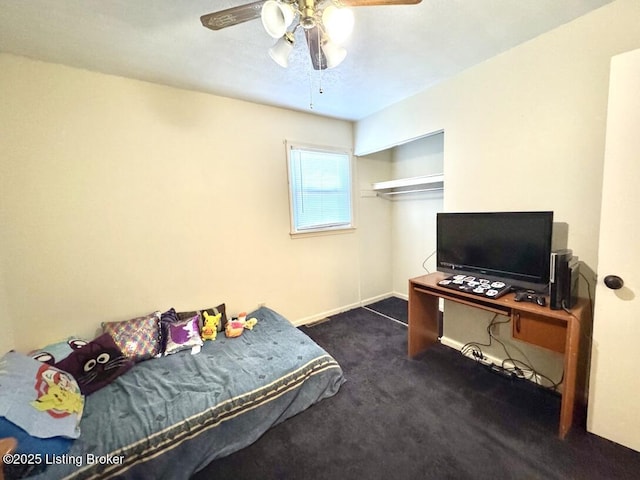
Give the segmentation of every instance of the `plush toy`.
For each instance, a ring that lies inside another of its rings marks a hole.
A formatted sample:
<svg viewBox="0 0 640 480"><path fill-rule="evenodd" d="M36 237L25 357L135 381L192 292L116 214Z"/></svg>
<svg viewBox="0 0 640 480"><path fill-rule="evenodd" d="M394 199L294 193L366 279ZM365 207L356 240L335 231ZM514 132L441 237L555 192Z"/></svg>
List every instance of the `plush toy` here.
<svg viewBox="0 0 640 480"><path fill-rule="evenodd" d="M204 324L202 328L201 334L202 340L215 340L217 336L217 330L221 320L221 312L216 315L211 315L205 311L203 312L204 320Z"/></svg>
<svg viewBox="0 0 640 480"><path fill-rule="evenodd" d="M257 318L252 318L246 321L246 314L247 313L243 312L239 314L238 318L235 318L228 322L225 328L225 333L227 337L231 338L240 336L243 333L244 329L252 330L257 323Z"/></svg>

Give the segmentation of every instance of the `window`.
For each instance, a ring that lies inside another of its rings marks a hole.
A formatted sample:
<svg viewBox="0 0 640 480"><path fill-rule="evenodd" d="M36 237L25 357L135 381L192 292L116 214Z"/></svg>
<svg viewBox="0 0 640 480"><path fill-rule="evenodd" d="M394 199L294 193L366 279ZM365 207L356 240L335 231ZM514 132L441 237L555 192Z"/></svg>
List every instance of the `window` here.
<svg viewBox="0 0 640 480"><path fill-rule="evenodd" d="M298 234L334 230L341 230L353 228L352 183L351 155L349 151L336 149L304 146L287 143L287 150L291 217L291 234Z"/></svg>

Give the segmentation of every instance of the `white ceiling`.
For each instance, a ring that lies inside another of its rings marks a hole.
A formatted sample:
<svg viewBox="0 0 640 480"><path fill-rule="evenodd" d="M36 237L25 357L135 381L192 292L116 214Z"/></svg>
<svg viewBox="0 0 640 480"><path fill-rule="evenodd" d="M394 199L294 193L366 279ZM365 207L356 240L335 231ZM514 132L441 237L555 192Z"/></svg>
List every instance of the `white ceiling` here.
<svg viewBox="0 0 640 480"><path fill-rule="evenodd" d="M313 71L303 37L299 37L287 70L282 68L269 59L267 50L275 41L264 32L259 19L216 31L203 28L200 15L247 3L252 0L0 0L0 51L101 72L350 120L358 120L427 88L472 66L612 1L608 0L423 0L420 5L362 7L354 8L355 20L354 32L346 46L348 53L346 60L335 69L322 72Z"/></svg>

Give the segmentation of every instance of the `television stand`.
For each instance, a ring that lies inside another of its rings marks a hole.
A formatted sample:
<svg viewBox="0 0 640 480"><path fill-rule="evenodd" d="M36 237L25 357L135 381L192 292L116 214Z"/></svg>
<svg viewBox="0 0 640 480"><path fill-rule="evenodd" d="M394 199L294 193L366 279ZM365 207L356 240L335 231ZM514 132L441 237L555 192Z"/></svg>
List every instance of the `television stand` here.
<svg viewBox="0 0 640 480"><path fill-rule="evenodd" d="M408 356L414 357L435 343L439 342L438 334L439 298L510 317L512 321L512 334L516 339L564 354L564 374L559 425L559 437L564 439L572 426L576 404L586 404L586 382L588 366L588 353L590 349L588 335L581 336L581 326L587 334L590 330L590 319L587 301L581 298L570 312L562 310L551 310L549 307L527 302L516 302L514 294L510 293L498 298L489 298L453 290L437 284L448 276L440 272L409 279L408 326Z"/></svg>

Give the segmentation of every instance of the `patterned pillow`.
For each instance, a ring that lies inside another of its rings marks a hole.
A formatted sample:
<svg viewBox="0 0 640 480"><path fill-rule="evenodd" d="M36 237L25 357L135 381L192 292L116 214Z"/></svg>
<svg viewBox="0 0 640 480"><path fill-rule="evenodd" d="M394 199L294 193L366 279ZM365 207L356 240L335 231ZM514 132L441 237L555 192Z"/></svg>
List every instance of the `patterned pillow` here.
<svg viewBox="0 0 640 480"><path fill-rule="evenodd" d="M166 329L167 333L166 342L165 355L172 354L185 349L192 349L192 353L198 353L203 343L200 335L199 314L197 314L188 319L175 322L166 323Z"/></svg>
<svg viewBox="0 0 640 480"><path fill-rule="evenodd" d="M88 395L102 388L130 369L134 363L122 353L109 333L105 333L83 347L71 353L68 357L57 363L56 367L71 374L76 379L83 394Z"/></svg>
<svg viewBox="0 0 640 480"><path fill-rule="evenodd" d="M105 333L109 333L113 338L116 344L124 354L135 362L137 362L158 356L161 352L160 329L160 312L155 312L146 316L119 322L107 322L102 325Z"/></svg>
<svg viewBox="0 0 640 480"><path fill-rule="evenodd" d="M26 431L29 435L40 438L49 438L59 436L78 439L80 433L79 425L84 405L84 399L76 382L69 374L49 365L38 361L26 355L12 351L4 355L0 361L0 415Z"/></svg>

